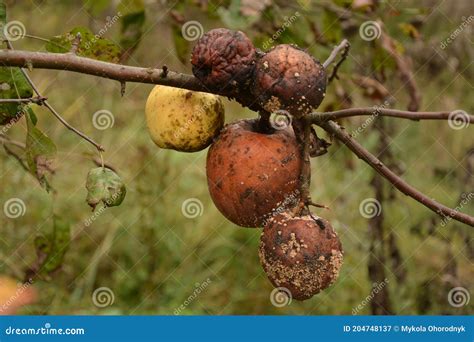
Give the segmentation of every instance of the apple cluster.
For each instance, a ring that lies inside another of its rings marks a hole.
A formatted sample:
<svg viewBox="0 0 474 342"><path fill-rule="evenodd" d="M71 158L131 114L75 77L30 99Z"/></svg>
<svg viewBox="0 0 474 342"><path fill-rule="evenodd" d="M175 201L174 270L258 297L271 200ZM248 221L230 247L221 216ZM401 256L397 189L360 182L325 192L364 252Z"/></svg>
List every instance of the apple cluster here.
<svg viewBox="0 0 474 342"><path fill-rule="evenodd" d="M300 214L301 192L300 176L303 168L302 149L291 125L263 132L257 119L240 120L224 126L224 109L220 96L163 86L156 86L149 96L146 107L147 125L153 141L160 147L186 152L200 151L210 146L207 155L206 169L208 186L211 197L217 208L228 220L242 227L263 227L259 252L260 261L270 281L274 286L286 288L295 300L306 300L331 285L336 279L342 264L343 254L340 240L328 221L311 213ZM194 75L210 90L238 89L243 88L250 89L254 102L267 112L285 110L298 119L319 106L325 95L326 73L321 64L303 50L290 45L279 45L267 52L258 51L243 32L224 29L215 29L205 34L194 47L191 60Z"/></svg>

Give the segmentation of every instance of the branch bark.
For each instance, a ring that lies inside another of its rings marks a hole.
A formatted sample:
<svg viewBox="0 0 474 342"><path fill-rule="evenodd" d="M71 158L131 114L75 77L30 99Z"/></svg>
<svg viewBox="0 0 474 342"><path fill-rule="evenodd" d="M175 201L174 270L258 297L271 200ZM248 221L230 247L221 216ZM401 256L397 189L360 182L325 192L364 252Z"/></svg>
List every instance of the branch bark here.
<svg viewBox="0 0 474 342"><path fill-rule="evenodd" d="M328 132L333 135L350 149L356 155L367 163L391 183L400 191L406 195L413 198L439 215L445 217L451 217L451 218L474 227L474 217L468 215L452 209L429 198L412 186L407 183L381 162L378 158L373 155L355 140L343 129L336 123L332 121L328 121L318 124Z"/></svg>
<svg viewBox="0 0 474 342"><path fill-rule="evenodd" d="M61 54L7 50L0 50L0 66L10 66L71 71L115 80L124 83L129 82L157 84L233 97L236 94L227 94L217 91L208 89L193 76L161 69L127 66L104 62L77 56L71 53ZM463 112L463 115L452 115L454 112L420 112L404 111L375 107L371 108L356 108L330 112L314 113L309 116L308 122L319 125L344 143L355 154L366 162L402 192L418 201L440 215L452 218L469 225L474 226L474 218L438 203L430 199L405 182L373 155L365 149L335 123L330 120L353 116L386 116L416 120L451 120L474 123L474 116ZM346 45L344 41L336 48L324 64L328 66ZM43 102L49 108L47 101Z"/></svg>
<svg viewBox="0 0 474 342"><path fill-rule="evenodd" d="M469 113L454 115L455 111L449 112L445 111L433 112L415 112L381 108L383 107L373 106L375 107L357 108L352 108L329 112L313 113L311 114L310 118L312 122L317 124L318 122L330 120L335 120L348 117L359 116L384 116L408 119L416 121L423 120L450 120L474 123L474 115L468 114Z"/></svg>
<svg viewBox="0 0 474 342"><path fill-rule="evenodd" d="M0 65L5 66L30 67L43 69L64 70L102 77L123 82L132 82L158 84L176 87L196 91L210 92L194 76L170 71L165 72L161 69L128 66L105 62L77 56L73 54L57 54L51 53L8 50L0 50Z"/></svg>

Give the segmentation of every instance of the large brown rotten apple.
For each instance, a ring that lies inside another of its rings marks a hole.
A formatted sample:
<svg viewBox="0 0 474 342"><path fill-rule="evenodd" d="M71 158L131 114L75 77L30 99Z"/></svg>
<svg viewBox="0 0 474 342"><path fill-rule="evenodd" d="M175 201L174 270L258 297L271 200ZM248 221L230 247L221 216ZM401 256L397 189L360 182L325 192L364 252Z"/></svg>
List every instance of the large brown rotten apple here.
<svg viewBox="0 0 474 342"><path fill-rule="evenodd" d="M267 134L258 132L258 120L242 120L226 126L209 150L207 158L207 177L210 194L216 206L224 216L235 224L246 227L259 227L271 216L272 212L281 211L287 207L294 205L299 199L299 177L302 166L302 158L293 131L290 127Z"/></svg>
<svg viewBox="0 0 474 342"><path fill-rule="evenodd" d="M325 69L319 62L306 52L296 47L286 44L282 44L275 47L258 60L255 71L253 91L258 100L259 104L268 112L274 112L278 110L285 110L296 117L300 117L311 112L320 105L325 95L327 79Z"/></svg>
<svg viewBox="0 0 474 342"><path fill-rule="evenodd" d="M283 287L289 290L293 298L299 300L306 300L328 287L337 279L343 260L343 255L341 243L338 237L328 221L315 215L294 216L289 212L283 212L272 217L265 226L262 234L259 255L262 265L271 283L276 287Z"/></svg>

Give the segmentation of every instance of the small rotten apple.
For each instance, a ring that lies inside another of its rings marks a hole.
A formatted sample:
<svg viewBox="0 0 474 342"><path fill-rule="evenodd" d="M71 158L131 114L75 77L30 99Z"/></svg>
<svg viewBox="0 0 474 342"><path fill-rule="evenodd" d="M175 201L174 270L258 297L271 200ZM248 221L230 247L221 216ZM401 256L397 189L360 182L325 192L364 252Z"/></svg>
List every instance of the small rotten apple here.
<svg viewBox="0 0 474 342"><path fill-rule="evenodd" d="M212 141L222 128L224 124L224 107L220 98L216 95L200 92L196 92L172 87L157 85L153 89L148 98L146 105L146 114L147 126L151 137L155 144L162 148L175 150L185 152L193 152L205 149Z"/></svg>
<svg viewBox="0 0 474 342"><path fill-rule="evenodd" d="M235 224L246 227L258 227L263 225L266 218L275 210L282 210L295 204L299 199L299 177L302 166L302 158L293 131L291 127L266 134L258 132L258 120L242 120L226 126L219 136L209 149L207 159L207 177L210 194L216 206L224 216Z"/></svg>
<svg viewBox="0 0 474 342"><path fill-rule="evenodd" d="M275 47L258 60L255 71L253 90L254 95L258 98L259 103L263 108L269 112L274 112L278 110L285 110L295 117L300 117L311 112L320 105L325 95L327 79L326 73L324 68L319 62L306 52L296 47L286 44L282 44Z"/></svg>
<svg viewBox="0 0 474 342"><path fill-rule="evenodd" d="M191 61L193 73L202 83L211 89L216 90L222 90L231 86L242 85L248 81L254 69L256 57L256 51L250 39L241 31L234 31L222 28L218 28L208 32L201 37L193 49Z"/></svg>
<svg viewBox="0 0 474 342"><path fill-rule="evenodd" d="M299 300L306 300L328 287L337 279L343 260L343 255L341 243L338 237L328 221L320 217L307 215L300 217L294 217L288 212L283 212L272 217L265 226L261 238L259 253L261 263L271 283L276 287L285 287L291 292L292 298Z"/></svg>

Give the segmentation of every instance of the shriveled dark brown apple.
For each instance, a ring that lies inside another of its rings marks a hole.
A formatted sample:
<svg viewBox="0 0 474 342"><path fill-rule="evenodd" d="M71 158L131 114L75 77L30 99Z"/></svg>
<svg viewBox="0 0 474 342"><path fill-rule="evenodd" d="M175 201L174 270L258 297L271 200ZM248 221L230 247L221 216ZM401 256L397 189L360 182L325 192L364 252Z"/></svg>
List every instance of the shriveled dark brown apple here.
<svg viewBox="0 0 474 342"><path fill-rule="evenodd" d="M270 217L272 212L279 211L291 206L299 199L299 177L302 165L302 160L294 134L290 127L269 134L259 133L257 120L242 120L226 126L209 150L207 158L207 177L210 194L216 206L224 216L235 224L246 227L257 227L262 226L266 219Z"/></svg>

